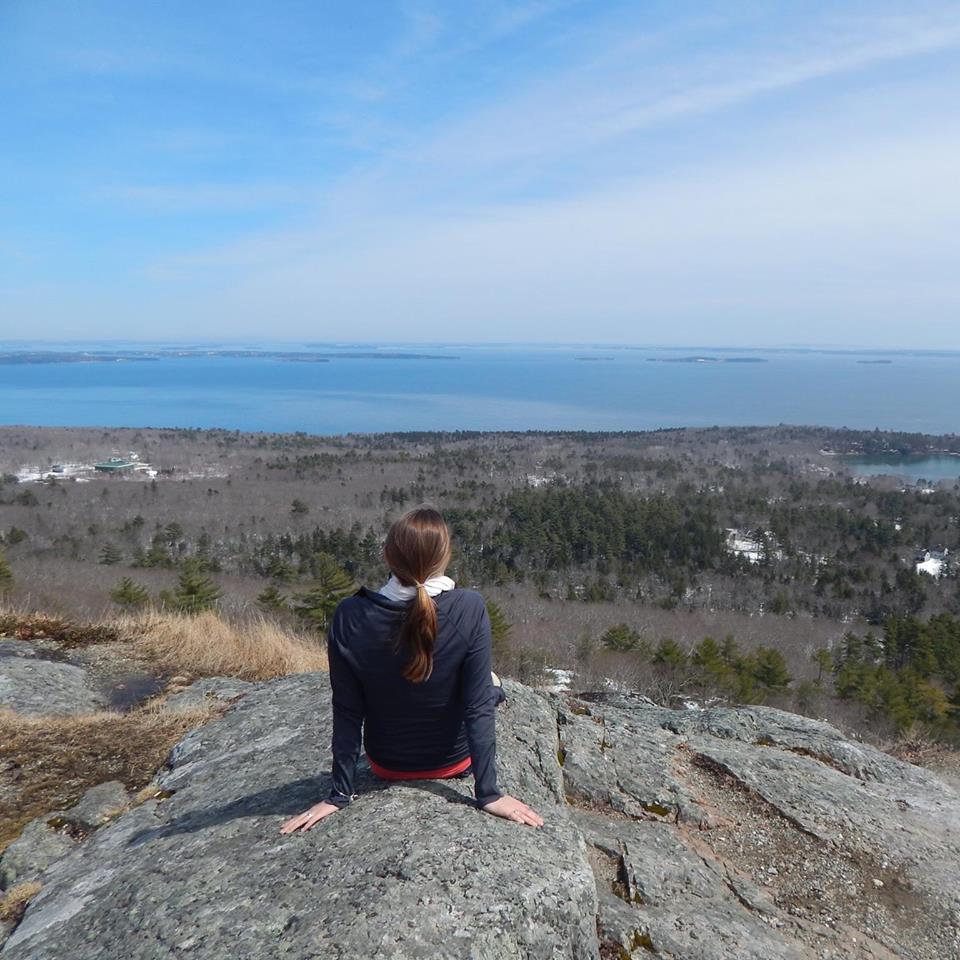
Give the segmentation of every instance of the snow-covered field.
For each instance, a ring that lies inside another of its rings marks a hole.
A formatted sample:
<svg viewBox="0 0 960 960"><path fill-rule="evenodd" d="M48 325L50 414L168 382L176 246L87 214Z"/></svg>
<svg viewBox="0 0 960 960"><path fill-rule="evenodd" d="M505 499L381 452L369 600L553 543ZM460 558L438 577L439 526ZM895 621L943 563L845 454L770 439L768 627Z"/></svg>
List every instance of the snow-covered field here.
<svg viewBox="0 0 960 960"><path fill-rule="evenodd" d="M78 482L87 482L98 474L92 463L66 462L55 465L56 469L34 465L24 466L15 473L19 483L37 482L53 479L66 479ZM158 476L158 471L149 464L137 459L135 465L128 470L113 475L126 479L151 479Z"/></svg>

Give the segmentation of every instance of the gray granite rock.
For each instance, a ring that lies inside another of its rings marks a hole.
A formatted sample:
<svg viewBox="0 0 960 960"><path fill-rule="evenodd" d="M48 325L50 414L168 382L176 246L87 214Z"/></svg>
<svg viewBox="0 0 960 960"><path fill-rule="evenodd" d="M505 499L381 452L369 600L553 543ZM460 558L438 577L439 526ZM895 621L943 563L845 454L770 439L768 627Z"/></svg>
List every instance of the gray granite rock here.
<svg viewBox="0 0 960 960"><path fill-rule="evenodd" d="M15 841L9 845L0 857L0 890L9 888L16 883L37 880L50 865L74 849L78 841L105 823L128 803L129 795L123 784L115 780L91 787L73 807L41 816L30 822Z"/></svg>
<svg viewBox="0 0 960 960"><path fill-rule="evenodd" d="M88 832L101 826L125 807L129 799L128 792L123 784L117 781L110 781L95 786L86 791L78 803L57 815L58 820L82 832Z"/></svg>
<svg viewBox="0 0 960 960"><path fill-rule="evenodd" d="M594 853L600 891L600 932L630 954L704 960L727 957L921 958L931 960L960 957L960 796L935 775L845 738L829 725L766 707L673 711L621 694L599 694L583 700L557 698L565 790Z"/></svg>
<svg viewBox="0 0 960 960"><path fill-rule="evenodd" d="M256 685L239 679L230 677L214 677L197 680L182 690L167 697L164 702L165 709L173 711L187 711L208 705L213 702L231 702L249 692Z"/></svg>
<svg viewBox="0 0 960 960"><path fill-rule="evenodd" d="M51 863L57 861L76 846L76 842L67 832L56 829L48 823L49 817L43 816L32 821L24 828L19 837L8 846L0 857L0 890L8 889L16 884L37 879Z"/></svg>
<svg viewBox="0 0 960 960"><path fill-rule="evenodd" d="M101 829L46 873L43 887L3 950L4 959L161 960L168 957L347 958L596 958L596 889L583 838L563 804L554 712L544 699L519 685L508 685L509 701L497 710L500 784L540 809L547 823L539 831L485 814L468 802L473 788L470 779L381 785L363 764L355 802L302 835L280 836L279 827L286 818L321 798L328 782L330 729L329 680L325 675L307 675L256 686L222 718L189 734L178 746L159 784L172 796L136 807Z"/></svg>
<svg viewBox="0 0 960 960"><path fill-rule="evenodd" d="M382 784L361 760L357 800L304 835L280 836L281 822L323 796L329 777L330 710L328 677L314 674L249 686L223 717L185 736L156 780L165 798L144 803L112 820L45 870L41 890L1 952L3 960L164 960L172 957L345 960L356 958L661 958L665 960L956 960L960 955L960 796L935 776L849 740L827 725L767 708L672 711L625 694L595 694L586 699L533 691L506 680L508 700L498 711L498 763L502 788L535 806L547 821L539 831L492 817L470 805L471 780Z"/></svg>
<svg viewBox="0 0 960 960"><path fill-rule="evenodd" d="M103 707L106 701L90 684L85 670L73 664L50 659L30 642L6 639L0 641L0 708L7 709L26 715L64 715L91 712Z"/></svg>

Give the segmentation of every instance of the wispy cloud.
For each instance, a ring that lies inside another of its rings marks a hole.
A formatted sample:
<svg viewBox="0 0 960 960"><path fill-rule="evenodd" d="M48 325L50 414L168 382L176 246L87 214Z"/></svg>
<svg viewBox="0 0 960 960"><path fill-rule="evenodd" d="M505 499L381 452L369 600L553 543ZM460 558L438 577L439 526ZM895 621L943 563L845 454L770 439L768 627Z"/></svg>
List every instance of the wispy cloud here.
<svg viewBox="0 0 960 960"><path fill-rule="evenodd" d="M410 337L454 326L458 336L581 339L585 327L608 339L643 339L668 318L678 339L695 340L726 322L746 340L856 339L846 323L879 338L875 325L911 313L914 331L941 346L959 335L937 330L960 304L960 283L950 259L960 227L960 193L952 163L959 150L960 9L946 0L909 8L882 2L788 6L679 5L581 4L568 0L467 5L407 0L386 8L357 50L340 55L357 24L311 20L316 35L302 39L266 19L230 25L230 43L217 47L215 30L178 49L165 37L141 69L166 71L183 89L171 100L158 84L114 88L134 92L95 159L104 175L83 177L82 214L103 208L107 251L112 213L142 219L142 251L130 255L125 281L158 317L166 310L191 331L206 318L229 316L237 331L254 336L274 316L288 334L313 333L318 315L382 336L401 318ZM135 64L85 39L71 70L133 77Z"/></svg>
<svg viewBox="0 0 960 960"><path fill-rule="evenodd" d="M865 70L882 64L960 47L960 10L955 8L938 17L921 16L819 24L807 37L789 39L788 49L718 52L712 48L666 70L658 60L648 64L634 54L634 38L625 39L604 57L591 57L586 64L554 73L513 97L448 126L435 137L409 147L412 162L451 166L459 163L495 165L528 158L594 151L601 142L625 137L678 119L720 111L766 95L823 79Z"/></svg>

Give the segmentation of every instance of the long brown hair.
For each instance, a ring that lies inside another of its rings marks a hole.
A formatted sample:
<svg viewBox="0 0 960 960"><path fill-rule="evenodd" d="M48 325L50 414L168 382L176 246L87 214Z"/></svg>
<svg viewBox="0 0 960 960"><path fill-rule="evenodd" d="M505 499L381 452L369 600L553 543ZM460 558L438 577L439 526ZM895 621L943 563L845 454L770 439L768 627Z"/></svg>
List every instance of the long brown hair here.
<svg viewBox="0 0 960 960"><path fill-rule="evenodd" d="M440 513L432 507L422 506L408 511L391 525L384 546L384 557L391 571L402 585L417 587L417 593L402 623L398 637L398 645L410 651L410 659L402 675L413 682L422 682L431 675L433 664L433 651L436 638L437 623L436 606L423 585L429 577L443 573L451 558L451 544L449 530Z"/></svg>

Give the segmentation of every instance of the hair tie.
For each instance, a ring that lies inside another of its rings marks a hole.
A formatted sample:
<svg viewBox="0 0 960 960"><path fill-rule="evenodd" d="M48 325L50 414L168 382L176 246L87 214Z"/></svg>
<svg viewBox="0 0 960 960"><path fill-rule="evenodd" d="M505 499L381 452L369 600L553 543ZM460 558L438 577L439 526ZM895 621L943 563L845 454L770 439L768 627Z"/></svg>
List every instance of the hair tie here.
<svg viewBox="0 0 960 960"><path fill-rule="evenodd" d="M425 583L419 581L415 581L415 585L417 589L425 587Z"/></svg>

